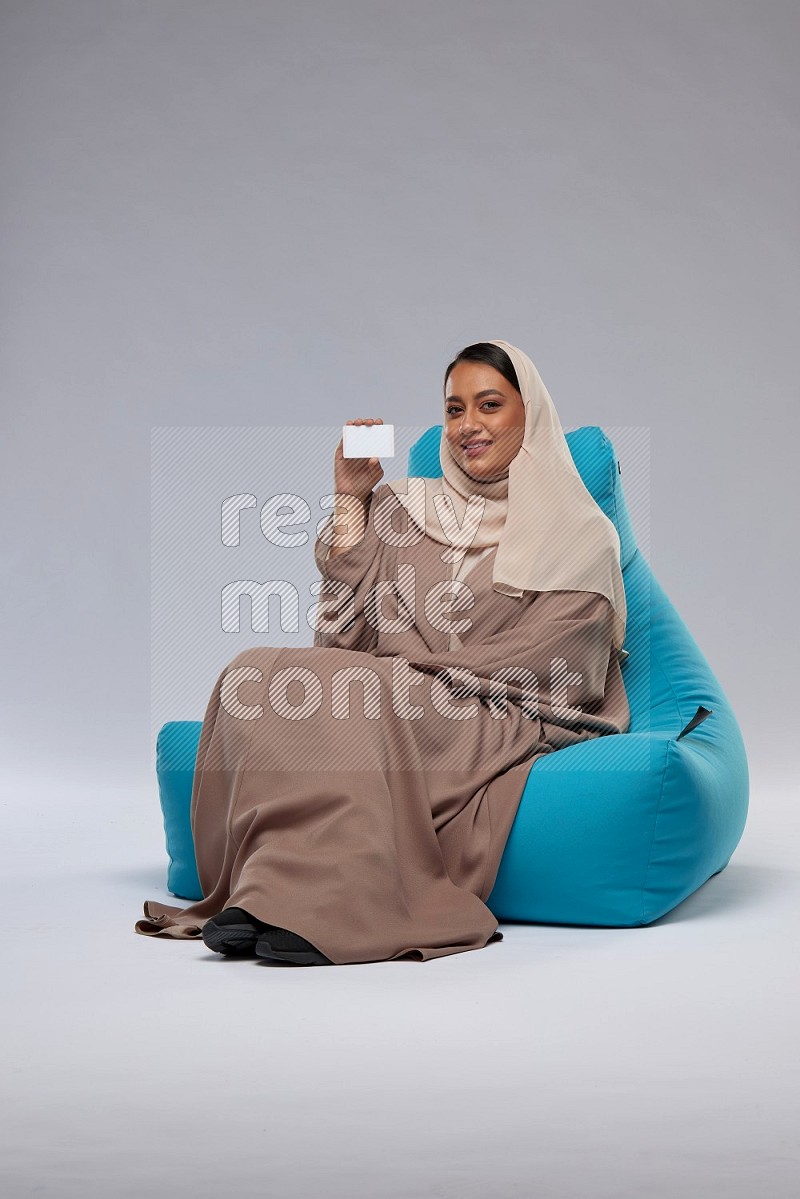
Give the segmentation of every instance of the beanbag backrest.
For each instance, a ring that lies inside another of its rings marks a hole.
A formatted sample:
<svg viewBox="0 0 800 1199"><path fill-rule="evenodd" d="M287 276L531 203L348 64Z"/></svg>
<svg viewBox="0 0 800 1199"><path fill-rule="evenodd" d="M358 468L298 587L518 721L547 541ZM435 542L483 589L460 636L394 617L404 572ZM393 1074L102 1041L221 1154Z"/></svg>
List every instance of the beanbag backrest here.
<svg viewBox="0 0 800 1199"><path fill-rule="evenodd" d="M670 910L726 865L745 828L750 778L740 729L718 679L637 547L622 488L621 469L611 441L600 427L588 426L564 434L573 460L590 494L615 525L619 534L627 615L623 677L632 715L629 733L584 742L534 762L488 904L499 919L618 926L644 925ZM409 475L441 476L440 454L441 425L428 430L409 451Z"/></svg>

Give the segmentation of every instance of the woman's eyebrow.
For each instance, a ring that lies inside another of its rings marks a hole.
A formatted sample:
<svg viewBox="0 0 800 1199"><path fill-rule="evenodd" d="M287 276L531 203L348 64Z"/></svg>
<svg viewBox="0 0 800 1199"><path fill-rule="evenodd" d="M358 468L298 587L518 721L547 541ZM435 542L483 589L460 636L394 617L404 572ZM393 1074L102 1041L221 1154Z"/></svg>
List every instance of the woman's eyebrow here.
<svg viewBox="0 0 800 1199"><path fill-rule="evenodd" d="M475 394L475 398L478 399L493 395L497 395L502 397L503 394L495 389L488 389ZM452 395L447 398L445 402L448 403L455 401L462 402L460 397Z"/></svg>

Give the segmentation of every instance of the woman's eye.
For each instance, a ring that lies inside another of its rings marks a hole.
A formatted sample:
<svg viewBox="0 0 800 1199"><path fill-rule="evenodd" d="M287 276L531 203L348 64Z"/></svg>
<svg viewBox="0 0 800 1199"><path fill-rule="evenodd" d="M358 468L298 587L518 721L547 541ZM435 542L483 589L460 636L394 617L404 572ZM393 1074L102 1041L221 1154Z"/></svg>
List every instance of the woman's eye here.
<svg viewBox="0 0 800 1199"><path fill-rule="evenodd" d="M457 415L460 410L455 406L448 406L446 409L446 415ZM500 406L499 402L489 400L484 402L483 407L490 405L495 408Z"/></svg>

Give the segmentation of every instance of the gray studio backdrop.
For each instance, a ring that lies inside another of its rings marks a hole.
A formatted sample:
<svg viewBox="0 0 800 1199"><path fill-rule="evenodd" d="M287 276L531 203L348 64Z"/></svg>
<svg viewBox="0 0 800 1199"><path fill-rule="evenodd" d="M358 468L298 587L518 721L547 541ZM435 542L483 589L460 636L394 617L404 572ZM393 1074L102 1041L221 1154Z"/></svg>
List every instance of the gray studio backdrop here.
<svg viewBox="0 0 800 1199"><path fill-rule="evenodd" d="M2 3L2 322L4 643L3 761L11 771L150 773L154 722L201 716L219 667L219 648L200 637L151 699L151 430L227 427L293 429L297 464L325 463L330 485L337 428L350 417L375 415L417 432L440 420L443 369L463 344L504 337L533 357L567 429L587 424L646 432L650 465L634 511L655 571L731 696L754 761L787 771L796 673L797 223L797 5L723 0L604 2L205 2L201 0ZM405 459L387 464L387 478L405 473Z"/></svg>

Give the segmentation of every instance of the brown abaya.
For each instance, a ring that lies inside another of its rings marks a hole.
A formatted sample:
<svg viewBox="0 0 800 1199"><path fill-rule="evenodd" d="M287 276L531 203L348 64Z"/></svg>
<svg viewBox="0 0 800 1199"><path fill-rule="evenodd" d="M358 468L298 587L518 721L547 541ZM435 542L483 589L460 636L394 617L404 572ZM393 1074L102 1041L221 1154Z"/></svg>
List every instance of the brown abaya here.
<svg viewBox="0 0 800 1199"><path fill-rule="evenodd" d="M320 619L313 646L302 648L253 647L237 655L217 679L205 714L197 754L191 804L191 820L203 900L184 909L147 900L135 930L145 935L197 939L206 920L233 905L307 939L336 965L410 956L422 960L479 948L503 937L487 903L530 770L539 757L590 738L627 732L631 716L612 635L613 610L607 596L588 591L542 591L509 597L492 590L493 549L480 555L462 580L475 601L445 591L455 569L441 560L442 547L426 536L411 546L396 547L379 538L373 519L376 505L392 493L384 483L369 496L367 528L362 542L332 557L319 537L314 548L327 618ZM448 619L472 622L455 635L448 630ZM373 601L379 583L384 583L380 606Z"/></svg>

